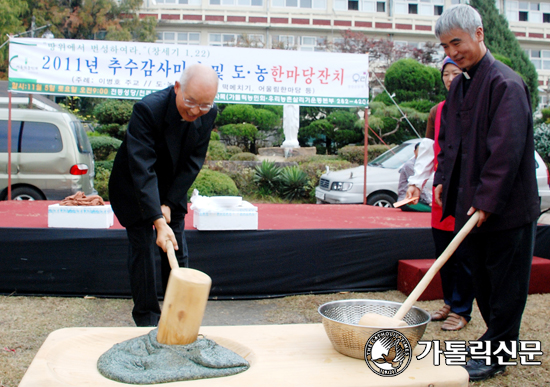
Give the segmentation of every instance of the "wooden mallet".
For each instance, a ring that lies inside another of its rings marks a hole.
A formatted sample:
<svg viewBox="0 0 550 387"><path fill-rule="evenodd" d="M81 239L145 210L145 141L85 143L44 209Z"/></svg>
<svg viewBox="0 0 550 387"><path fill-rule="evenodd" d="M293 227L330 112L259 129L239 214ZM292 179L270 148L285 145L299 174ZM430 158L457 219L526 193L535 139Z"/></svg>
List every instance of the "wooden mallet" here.
<svg viewBox="0 0 550 387"><path fill-rule="evenodd" d="M477 223L480 216L479 211L476 211L468 221L457 234L437 260L433 264L393 317L384 316L374 313L368 313L362 316L358 323L360 325L389 328L406 326L408 325L403 319L414 304L430 283L436 274L452 255L466 236L474 227Z"/></svg>
<svg viewBox="0 0 550 387"><path fill-rule="evenodd" d="M180 268L176 258L172 242L167 240L166 249L171 269L164 300L164 302L158 327L157 340L159 343L171 345L184 345L192 343L196 341L204 314L211 286L211 278L206 274L198 270L187 268Z"/></svg>

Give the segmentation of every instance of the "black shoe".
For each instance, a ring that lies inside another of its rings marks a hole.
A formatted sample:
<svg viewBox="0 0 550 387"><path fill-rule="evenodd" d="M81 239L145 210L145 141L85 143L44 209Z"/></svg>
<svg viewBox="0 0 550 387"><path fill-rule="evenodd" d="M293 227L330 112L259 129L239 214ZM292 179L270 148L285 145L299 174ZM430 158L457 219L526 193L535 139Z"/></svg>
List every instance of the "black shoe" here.
<svg viewBox="0 0 550 387"><path fill-rule="evenodd" d="M506 366L497 364L486 365L484 360L476 359L470 359L464 367L468 371L470 381L480 381L488 379L496 375L505 371Z"/></svg>

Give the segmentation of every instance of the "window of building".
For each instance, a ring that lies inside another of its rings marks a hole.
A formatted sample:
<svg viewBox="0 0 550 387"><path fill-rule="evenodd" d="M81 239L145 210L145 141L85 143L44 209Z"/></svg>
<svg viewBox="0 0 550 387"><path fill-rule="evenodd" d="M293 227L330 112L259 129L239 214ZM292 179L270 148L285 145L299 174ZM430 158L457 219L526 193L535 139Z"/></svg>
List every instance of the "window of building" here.
<svg viewBox="0 0 550 387"><path fill-rule="evenodd" d="M395 4L395 14L398 15L416 14L424 16L437 16L443 13L444 7L444 0L401 0L396 0L394 4Z"/></svg>
<svg viewBox="0 0 550 387"><path fill-rule="evenodd" d="M528 21L528 15L529 13L524 11L520 11L519 14L519 21Z"/></svg>
<svg viewBox="0 0 550 387"><path fill-rule="evenodd" d="M157 35L157 43L173 44L192 45L200 45L200 32L158 32Z"/></svg>
<svg viewBox="0 0 550 387"><path fill-rule="evenodd" d="M550 13L544 13L543 16L543 23L550 23Z"/></svg>
<svg viewBox="0 0 550 387"><path fill-rule="evenodd" d="M550 70L550 50L540 50L533 49L529 50L526 50L528 54L531 61L537 70Z"/></svg>
<svg viewBox="0 0 550 387"><path fill-rule="evenodd" d="M326 49L326 38L324 37L304 36L300 38L301 42L299 50L302 51L325 51Z"/></svg>
<svg viewBox="0 0 550 387"><path fill-rule="evenodd" d="M295 38L294 36L290 35L274 35L272 38L272 44L273 48L284 49L286 49L291 50L296 49Z"/></svg>
<svg viewBox="0 0 550 387"><path fill-rule="evenodd" d="M217 33L209 34L209 45L214 46L247 47L252 47L263 48L265 44L265 40L264 35L258 34L243 34Z"/></svg>
<svg viewBox="0 0 550 387"><path fill-rule="evenodd" d="M317 9L326 9L326 0L272 0L272 7L287 7ZM346 1L348 0L343 0Z"/></svg>
<svg viewBox="0 0 550 387"><path fill-rule="evenodd" d="M545 14L550 14L550 3L510 1L505 1L506 9L506 16L509 21L514 22L521 21L521 22L544 23L545 18ZM547 22L550 22L547 16L546 18Z"/></svg>
<svg viewBox="0 0 550 387"><path fill-rule="evenodd" d="M211 0L209 1L210 5L218 5L239 6L263 6L263 0ZM200 0L199 1L199 6L200 4ZM195 1L197 0L192 0Z"/></svg>
<svg viewBox="0 0 550 387"><path fill-rule="evenodd" d="M333 0L333 10L347 10L363 12L385 12L386 6L386 1L366 0Z"/></svg>
<svg viewBox="0 0 550 387"><path fill-rule="evenodd" d="M159 4L173 4L192 5L199 5L201 4L201 0L156 0L156 3Z"/></svg>
<svg viewBox="0 0 550 387"><path fill-rule="evenodd" d="M261 48L265 47L265 39L264 35L258 34L244 34L239 36L237 40L237 45L240 47L248 47Z"/></svg>

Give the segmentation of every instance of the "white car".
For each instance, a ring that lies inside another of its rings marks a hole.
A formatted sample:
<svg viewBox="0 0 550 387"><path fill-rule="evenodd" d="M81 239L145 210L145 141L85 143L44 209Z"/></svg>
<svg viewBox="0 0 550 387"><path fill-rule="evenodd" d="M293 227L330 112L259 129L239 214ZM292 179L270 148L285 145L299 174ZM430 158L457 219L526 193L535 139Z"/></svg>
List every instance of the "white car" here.
<svg viewBox="0 0 550 387"><path fill-rule="evenodd" d="M398 195L399 170L403 164L413 156L414 146L420 139L407 140L400 145L389 150L367 164L367 204L384 207L393 207ZM326 173L321 176L320 183L315 192L318 204L326 203L337 204L358 204L363 203L363 186L364 166ZM550 176L545 164L539 154L535 151L536 174L542 210L548 209L550 205ZM427 182L427 188L431 190L432 178Z"/></svg>
<svg viewBox="0 0 550 387"><path fill-rule="evenodd" d="M539 154L535 152L536 171L536 175L538 187L539 197L541 201L541 211L549 210L550 206L550 174L544 162Z"/></svg>
<svg viewBox="0 0 550 387"><path fill-rule="evenodd" d="M392 207L397 200L398 194L399 170L404 163L414 156L414 146L420 139L407 141L387 151L369 163L367 167L367 204L384 207ZM363 203L364 166L325 173L320 177L320 183L315 192L318 203L345 204L354 204ZM431 187L431 180L427 184Z"/></svg>

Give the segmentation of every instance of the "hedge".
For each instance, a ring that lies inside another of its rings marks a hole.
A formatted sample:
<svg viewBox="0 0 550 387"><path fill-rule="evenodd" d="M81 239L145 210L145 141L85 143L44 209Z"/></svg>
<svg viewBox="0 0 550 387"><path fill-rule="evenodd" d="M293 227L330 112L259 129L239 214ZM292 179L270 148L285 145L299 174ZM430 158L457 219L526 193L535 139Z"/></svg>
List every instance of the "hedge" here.
<svg viewBox="0 0 550 387"><path fill-rule="evenodd" d="M106 136L90 136L89 140L94 154L95 160L105 160L112 152L117 152L122 142L121 140Z"/></svg>
<svg viewBox="0 0 550 387"><path fill-rule="evenodd" d="M228 176L220 172L214 171L209 169L203 168L198 175L188 192L188 198L192 197L193 190L196 189L199 191L199 195L204 196L238 196L238 190L233 180Z"/></svg>
<svg viewBox="0 0 550 387"><path fill-rule="evenodd" d="M256 157L253 153L247 152L240 152L242 153L237 153L230 157L229 161L256 161Z"/></svg>

